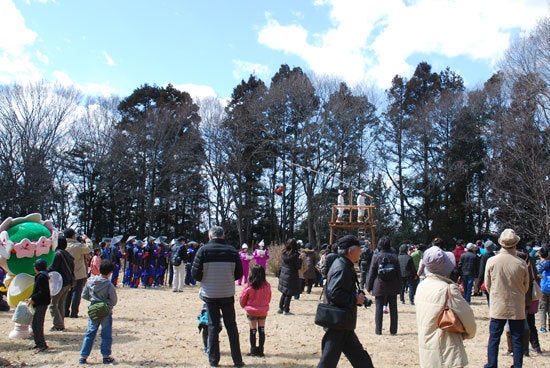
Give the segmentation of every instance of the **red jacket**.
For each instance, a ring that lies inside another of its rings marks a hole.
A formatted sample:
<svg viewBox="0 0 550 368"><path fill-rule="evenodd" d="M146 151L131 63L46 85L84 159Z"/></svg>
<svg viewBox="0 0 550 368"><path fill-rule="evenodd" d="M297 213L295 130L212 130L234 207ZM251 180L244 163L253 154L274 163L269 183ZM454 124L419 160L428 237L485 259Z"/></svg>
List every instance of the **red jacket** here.
<svg viewBox="0 0 550 368"><path fill-rule="evenodd" d="M454 254L455 258L455 268L458 267L459 262L462 255L462 254L466 252L466 251L463 246L459 244L460 245L456 245L455 249L451 252Z"/></svg>
<svg viewBox="0 0 550 368"><path fill-rule="evenodd" d="M239 299L241 307L245 309L246 313L251 316L260 317L267 316L269 308L269 304L271 299L271 288L270 284L266 281L259 289L255 290L248 284L242 291Z"/></svg>

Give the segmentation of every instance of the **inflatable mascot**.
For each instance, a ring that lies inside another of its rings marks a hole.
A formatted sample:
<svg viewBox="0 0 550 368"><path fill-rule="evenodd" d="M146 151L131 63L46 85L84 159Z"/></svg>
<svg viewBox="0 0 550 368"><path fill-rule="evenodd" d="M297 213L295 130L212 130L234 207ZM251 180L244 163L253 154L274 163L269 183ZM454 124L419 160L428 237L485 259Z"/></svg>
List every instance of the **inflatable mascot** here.
<svg viewBox="0 0 550 368"><path fill-rule="evenodd" d="M48 266L52 264L57 244L58 232L52 225L50 220L43 221L40 214L34 213L25 217L15 218L8 217L0 225L0 266L8 272L4 282L7 289L8 304L12 307L16 307L21 301L25 301L32 294L34 283L34 262L40 257L47 262Z"/></svg>

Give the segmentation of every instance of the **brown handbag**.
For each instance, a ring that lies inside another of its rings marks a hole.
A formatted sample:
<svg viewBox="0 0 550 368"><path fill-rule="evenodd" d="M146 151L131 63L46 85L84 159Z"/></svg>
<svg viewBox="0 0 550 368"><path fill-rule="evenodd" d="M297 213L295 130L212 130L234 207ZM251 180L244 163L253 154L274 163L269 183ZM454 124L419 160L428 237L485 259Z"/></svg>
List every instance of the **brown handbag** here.
<svg viewBox="0 0 550 368"><path fill-rule="evenodd" d="M453 311L450 307L448 303L450 298L450 286L448 285L446 294L445 298L445 302L438 316L438 327L446 332L461 333L465 332L464 326L458 317Z"/></svg>

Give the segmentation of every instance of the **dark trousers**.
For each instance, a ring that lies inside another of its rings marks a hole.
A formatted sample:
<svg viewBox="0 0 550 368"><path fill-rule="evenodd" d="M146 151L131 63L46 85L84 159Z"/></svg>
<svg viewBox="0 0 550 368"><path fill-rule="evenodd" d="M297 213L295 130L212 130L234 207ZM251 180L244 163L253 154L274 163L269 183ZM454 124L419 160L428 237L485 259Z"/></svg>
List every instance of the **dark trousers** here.
<svg viewBox="0 0 550 368"><path fill-rule="evenodd" d="M291 297L293 296L283 293L280 298L279 305L279 309L285 312L289 312Z"/></svg>
<svg viewBox="0 0 550 368"><path fill-rule="evenodd" d="M497 319L491 318L489 327L490 333L487 350L488 363L483 368L498 368L498 360L500 339L504 329L506 322L508 322L512 339L513 357L514 368L518 368L522 367L523 357L523 339L525 320L513 320Z"/></svg>
<svg viewBox="0 0 550 368"><path fill-rule="evenodd" d="M375 317L375 333L380 335L382 331L383 311L383 307L387 304L389 305L390 319L390 334L397 334L398 324L397 299L397 295L388 295L386 296L376 296L375 299L376 306Z"/></svg>
<svg viewBox="0 0 550 368"><path fill-rule="evenodd" d="M361 268L360 275L360 287L361 289L365 289L365 285L368 279L368 268Z"/></svg>
<svg viewBox="0 0 550 368"><path fill-rule="evenodd" d="M315 279L305 279L305 282L307 286L307 293L310 294L312 290L312 288L315 282Z"/></svg>
<svg viewBox="0 0 550 368"><path fill-rule="evenodd" d="M323 336L322 343L322 355L317 368L336 368L342 352L343 352L346 357L354 368L374 368L369 354L363 347L354 331L352 330L342 330L326 329L325 335Z"/></svg>
<svg viewBox="0 0 550 368"><path fill-rule="evenodd" d="M209 299L205 303L209 318L208 331L208 355L210 364L215 365L219 364L220 357L219 336L221 315L223 315L223 322L226 329L229 340L232 359L235 365L238 365L242 363L242 356L240 346L238 330L235 317L234 298Z"/></svg>
<svg viewBox="0 0 550 368"><path fill-rule="evenodd" d="M416 278L414 276L410 277L402 277L401 280L401 284L400 301L405 304L405 292L408 288L409 299L410 303L414 305L414 298L416 291L417 282Z"/></svg>
<svg viewBox="0 0 550 368"><path fill-rule="evenodd" d="M65 316L69 316L74 318L78 317L79 309L81 298L82 291L87 280L86 278L82 278L77 280L75 285L68 294L66 299Z"/></svg>
<svg viewBox="0 0 550 368"><path fill-rule="evenodd" d="M539 339L535 321L535 314L531 314L526 312L526 322L528 327L529 333L529 340L533 349L539 349L540 347ZM524 351L528 351L528 346L524 346Z"/></svg>
<svg viewBox="0 0 550 368"><path fill-rule="evenodd" d="M192 263L186 263L186 268L185 285L191 285L195 286L196 285L196 281L192 275L191 272L192 267Z"/></svg>
<svg viewBox="0 0 550 368"><path fill-rule="evenodd" d="M44 334L44 324L45 316L48 306L49 305L40 305L34 307L35 311L33 316L32 323L33 336L35 344L35 346L40 347L45 347L46 345Z"/></svg>

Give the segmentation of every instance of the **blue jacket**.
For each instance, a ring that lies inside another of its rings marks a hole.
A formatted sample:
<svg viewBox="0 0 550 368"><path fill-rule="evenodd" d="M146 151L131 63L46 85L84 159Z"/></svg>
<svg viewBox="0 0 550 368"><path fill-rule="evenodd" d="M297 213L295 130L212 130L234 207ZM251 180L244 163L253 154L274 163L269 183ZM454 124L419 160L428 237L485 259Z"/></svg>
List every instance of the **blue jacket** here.
<svg viewBox="0 0 550 368"><path fill-rule="evenodd" d="M541 284L540 282L541 289L544 294L550 294L550 260L547 259L542 261L537 264L536 269L537 267L537 272L542 275Z"/></svg>

